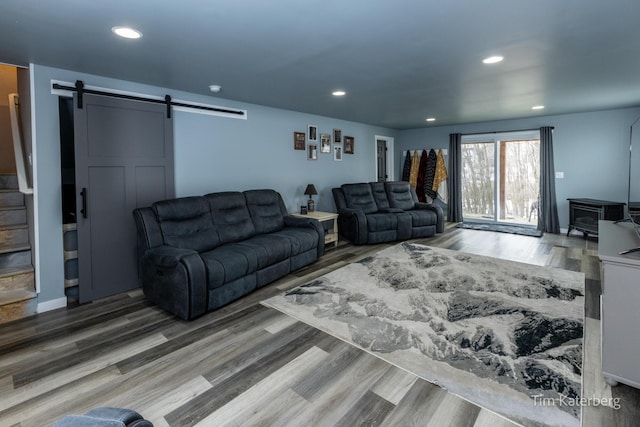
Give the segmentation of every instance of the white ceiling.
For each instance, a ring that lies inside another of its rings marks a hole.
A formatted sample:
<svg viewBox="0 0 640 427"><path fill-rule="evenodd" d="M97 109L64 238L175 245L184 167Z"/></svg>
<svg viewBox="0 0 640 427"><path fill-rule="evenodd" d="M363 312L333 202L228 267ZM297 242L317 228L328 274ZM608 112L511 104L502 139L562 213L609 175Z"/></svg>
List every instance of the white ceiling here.
<svg viewBox="0 0 640 427"><path fill-rule="evenodd" d="M218 97L400 129L640 106L640 0L147 0L0 0L0 62L17 65L40 64L208 95L210 84L223 85ZM145 36L135 41L116 38L109 29L118 25L130 25L140 30ZM494 54L505 56L504 62L490 66L482 64L481 59ZM334 98L330 92L339 88L347 91L345 98ZM536 104L546 105L543 111L530 110ZM426 124L425 117L434 116L437 122Z"/></svg>

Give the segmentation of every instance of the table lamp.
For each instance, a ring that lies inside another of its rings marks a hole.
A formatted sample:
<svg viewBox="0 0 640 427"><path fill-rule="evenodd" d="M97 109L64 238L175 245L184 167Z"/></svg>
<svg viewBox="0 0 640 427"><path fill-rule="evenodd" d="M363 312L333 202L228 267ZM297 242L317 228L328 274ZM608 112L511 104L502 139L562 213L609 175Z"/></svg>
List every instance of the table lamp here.
<svg viewBox="0 0 640 427"><path fill-rule="evenodd" d="M312 184L308 184L304 192L305 195L309 195L309 200L308 198L307 204L308 212L313 212L314 210L314 202L312 198L312 195L317 195L318 193L314 185Z"/></svg>

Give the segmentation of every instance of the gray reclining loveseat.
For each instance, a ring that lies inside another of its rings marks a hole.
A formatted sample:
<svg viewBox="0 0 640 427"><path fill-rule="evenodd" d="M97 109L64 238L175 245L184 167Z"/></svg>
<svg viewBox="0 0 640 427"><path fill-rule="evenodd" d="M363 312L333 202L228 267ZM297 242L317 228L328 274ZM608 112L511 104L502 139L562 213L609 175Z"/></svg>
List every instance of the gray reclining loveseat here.
<svg viewBox="0 0 640 427"><path fill-rule="evenodd" d="M354 244L359 245L403 240L433 236L436 232L440 233L444 231L444 217L441 207L430 204L419 202L415 191L408 182L398 181L397 182L344 184L338 188L333 188L332 191L339 216L339 233Z"/></svg>
<svg viewBox="0 0 640 427"><path fill-rule="evenodd" d="M135 209L133 213L137 229L139 267L139 276L145 295L158 306L184 319L191 319L222 306L254 290L315 261L324 254L324 230L318 220L289 216L279 193L272 190L252 190L243 192L224 192L195 197L187 197L157 202L151 207Z"/></svg>

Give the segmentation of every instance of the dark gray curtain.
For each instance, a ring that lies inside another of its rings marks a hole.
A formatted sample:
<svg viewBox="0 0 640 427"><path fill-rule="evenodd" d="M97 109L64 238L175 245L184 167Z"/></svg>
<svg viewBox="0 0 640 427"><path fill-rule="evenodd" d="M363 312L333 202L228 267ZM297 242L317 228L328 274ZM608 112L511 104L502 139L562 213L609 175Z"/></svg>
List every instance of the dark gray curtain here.
<svg viewBox="0 0 640 427"><path fill-rule="evenodd" d="M453 222L463 222L462 211L461 180L462 179L461 158L461 134L457 133L455 134L450 134L449 149L449 168L447 180L448 198L449 198L447 220Z"/></svg>
<svg viewBox="0 0 640 427"><path fill-rule="evenodd" d="M555 186L555 172L553 154L553 127L540 127L540 201L538 217L538 230L545 232L556 233L560 233L560 228L557 210L557 204Z"/></svg>

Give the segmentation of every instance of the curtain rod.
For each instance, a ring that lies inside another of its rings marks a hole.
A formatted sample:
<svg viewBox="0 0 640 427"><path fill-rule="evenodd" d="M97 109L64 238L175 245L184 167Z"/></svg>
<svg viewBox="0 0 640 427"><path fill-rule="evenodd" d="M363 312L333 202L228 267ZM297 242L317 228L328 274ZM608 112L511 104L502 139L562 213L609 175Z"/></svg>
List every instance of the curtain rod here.
<svg viewBox="0 0 640 427"><path fill-rule="evenodd" d="M474 135L485 134L492 134L505 133L518 132L533 131L540 130L540 128L534 128L530 129L517 129L511 130L497 131L481 132L465 133L461 133L462 136ZM549 127L553 130L555 128L553 127Z"/></svg>
<svg viewBox="0 0 640 427"><path fill-rule="evenodd" d="M83 81L77 80L75 86L67 86L56 83L52 85L53 89L73 91L78 93L78 108L81 109L83 104L82 95L85 94L92 94L124 99L134 100L159 104L167 104L167 118L171 118L171 111L170 107L174 106L190 108L244 116L244 111L219 108L194 104L184 103L172 101L170 96L166 95L164 100L132 95L122 94L111 92L89 89L85 89Z"/></svg>
<svg viewBox="0 0 640 427"><path fill-rule="evenodd" d="M424 150L429 151L432 149L437 152L440 150L442 150L444 155L447 155L449 149L441 147L439 148L428 148L430 149L425 148L407 149L403 149L402 152L405 153L408 151L412 151L410 152L417 151L422 151Z"/></svg>

